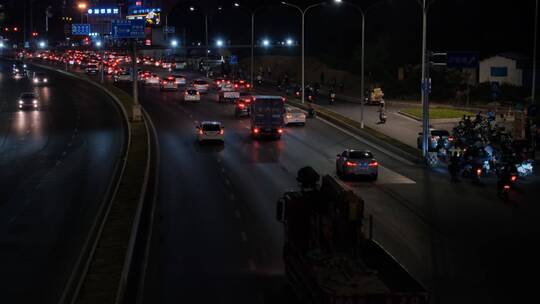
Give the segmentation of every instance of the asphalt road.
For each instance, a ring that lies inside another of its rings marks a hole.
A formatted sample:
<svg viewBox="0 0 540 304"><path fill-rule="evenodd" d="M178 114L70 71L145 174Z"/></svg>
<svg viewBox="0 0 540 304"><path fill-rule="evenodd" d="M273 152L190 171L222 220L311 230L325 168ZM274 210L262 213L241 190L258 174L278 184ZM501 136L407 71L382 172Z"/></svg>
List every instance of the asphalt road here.
<svg viewBox="0 0 540 304"><path fill-rule="evenodd" d="M417 278L432 290L434 303L500 303L528 295L530 281L524 276L536 274L531 267L537 263L533 244L540 229L536 216L540 210L534 200L534 188L539 184L537 176L523 180L512 194L512 203L506 204L497 198L494 187L473 185L465 180L459 184L451 184L445 172L418 167L358 137L338 129L321 120L309 120L305 127L289 127L280 141L253 141L249 134L249 119L234 119L232 104L217 104L216 94L204 95L201 103L183 103L179 92L160 92L157 87L142 87L140 93L141 102L156 125L161 151L161 162L158 190L158 201L144 291L144 303L295 303L285 281L281 256L282 228L275 220L275 202L284 191L296 187L296 170L308 164L323 174L335 174L335 155L346 148L369 149L375 154L381 165L378 182L351 181L346 184L366 200L366 215L374 215L374 237ZM225 125L225 146L200 145L195 142L195 124L202 120L219 120Z"/></svg>
<svg viewBox="0 0 540 304"><path fill-rule="evenodd" d="M2 303L57 303L81 249L96 213L114 176L115 167L119 164L124 136L122 117L108 96L87 84L48 71L49 84L45 86L36 86L28 79L15 80L11 78L11 62L0 61L0 297ZM19 93L33 90L40 95L42 106L39 111L18 111L17 104Z"/></svg>

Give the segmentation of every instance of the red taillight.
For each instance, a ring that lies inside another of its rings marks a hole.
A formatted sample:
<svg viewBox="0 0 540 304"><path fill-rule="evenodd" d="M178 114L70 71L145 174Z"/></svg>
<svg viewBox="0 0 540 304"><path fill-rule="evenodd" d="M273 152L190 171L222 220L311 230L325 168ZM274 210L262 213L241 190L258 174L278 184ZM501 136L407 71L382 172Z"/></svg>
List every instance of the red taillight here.
<svg viewBox="0 0 540 304"><path fill-rule="evenodd" d="M259 133L259 129L258 128L254 128L253 131L256 135L257 134Z"/></svg>
<svg viewBox="0 0 540 304"><path fill-rule="evenodd" d="M197 90L196 95L200 95L200 94Z"/></svg>
<svg viewBox="0 0 540 304"><path fill-rule="evenodd" d="M238 84L235 84L234 87L237 88L239 87Z"/></svg>
<svg viewBox="0 0 540 304"><path fill-rule="evenodd" d="M507 190L511 189L510 188L510 185L504 185L504 189Z"/></svg>
<svg viewBox="0 0 540 304"><path fill-rule="evenodd" d="M245 106L245 104L240 104L238 105L240 108L244 108Z"/></svg>
<svg viewBox="0 0 540 304"><path fill-rule="evenodd" d="M476 173L479 177L482 173L482 169L477 169L476 172Z"/></svg>
<svg viewBox="0 0 540 304"><path fill-rule="evenodd" d="M246 87L249 88L250 88L250 84L246 84Z"/></svg>
<svg viewBox="0 0 540 304"><path fill-rule="evenodd" d="M221 129L219 134L222 135L224 135L224 131L225 130Z"/></svg>
<svg viewBox="0 0 540 304"><path fill-rule="evenodd" d="M355 162L348 161L346 162L346 166L352 167L350 166L356 166L356 163Z"/></svg>
<svg viewBox="0 0 540 304"><path fill-rule="evenodd" d="M376 161L371 161L368 166L371 167L377 167L378 166L378 162Z"/></svg>
<svg viewBox="0 0 540 304"><path fill-rule="evenodd" d="M204 133L202 129L200 129L199 132L200 135L203 135Z"/></svg>
<svg viewBox="0 0 540 304"><path fill-rule="evenodd" d="M283 129L278 129L278 133L281 134L283 133Z"/></svg>
<svg viewBox="0 0 540 304"><path fill-rule="evenodd" d="M514 182L517 180L517 176L516 175L512 175L511 177L511 181Z"/></svg>

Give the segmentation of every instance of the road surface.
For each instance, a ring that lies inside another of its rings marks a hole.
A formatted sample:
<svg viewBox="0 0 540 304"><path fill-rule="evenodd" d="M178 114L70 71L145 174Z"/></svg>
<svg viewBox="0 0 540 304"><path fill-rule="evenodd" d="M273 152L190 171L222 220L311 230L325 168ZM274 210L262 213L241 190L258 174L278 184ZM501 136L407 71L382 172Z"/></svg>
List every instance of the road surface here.
<svg viewBox="0 0 540 304"><path fill-rule="evenodd" d="M29 79L15 80L11 78L11 62L0 61L0 271L0 303L57 303L98 209L114 176L115 168L119 164L124 138L123 119L109 97L88 84L48 72L49 82L47 86L34 86ZM19 93L28 91L38 92L43 105L39 111L18 111L17 104Z"/></svg>

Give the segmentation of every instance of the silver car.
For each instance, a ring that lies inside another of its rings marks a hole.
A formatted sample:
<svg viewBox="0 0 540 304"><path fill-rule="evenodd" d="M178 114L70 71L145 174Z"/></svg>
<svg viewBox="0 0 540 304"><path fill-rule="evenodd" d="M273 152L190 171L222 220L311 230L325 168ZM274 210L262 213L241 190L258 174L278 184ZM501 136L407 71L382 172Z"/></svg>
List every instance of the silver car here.
<svg viewBox="0 0 540 304"><path fill-rule="evenodd" d="M38 97L35 93L31 92L27 92L21 94L18 101L18 108L21 110L27 109L31 109L38 110L39 108L39 102Z"/></svg>
<svg viewBox="0 0 540 304"><path fill-rule="evenodd" d="M337 155L336 164L336 169L338 176L342 177L357 176L368 176L373 180L377 180L378 176L378 162L373 156L371 152L366 150L356 150L348 149Z"/></svg>

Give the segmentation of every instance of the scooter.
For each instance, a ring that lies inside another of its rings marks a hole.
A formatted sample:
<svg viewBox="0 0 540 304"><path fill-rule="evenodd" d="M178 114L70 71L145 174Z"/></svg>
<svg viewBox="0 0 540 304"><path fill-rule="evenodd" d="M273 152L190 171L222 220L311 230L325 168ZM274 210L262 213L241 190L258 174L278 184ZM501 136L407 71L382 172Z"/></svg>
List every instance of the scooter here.
<svg viewBox="0 0 540 304"><path fill-rule="evenodd" d="M381 112L379 116L380 120L381 125L382 124L385 124L387 119L386 113L385 112Z"/></svg>
<svg viewBox="0 0 540 304"><path fill-rule="evenodd" d="M332 104L336 103L335 102L335 93L330 93L329 103Z"/></svg>

